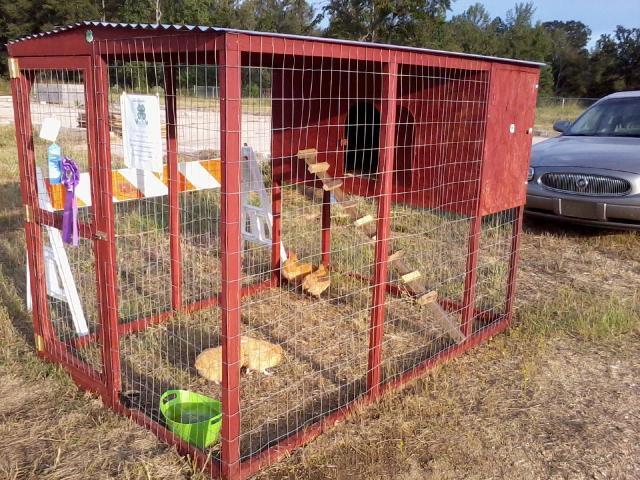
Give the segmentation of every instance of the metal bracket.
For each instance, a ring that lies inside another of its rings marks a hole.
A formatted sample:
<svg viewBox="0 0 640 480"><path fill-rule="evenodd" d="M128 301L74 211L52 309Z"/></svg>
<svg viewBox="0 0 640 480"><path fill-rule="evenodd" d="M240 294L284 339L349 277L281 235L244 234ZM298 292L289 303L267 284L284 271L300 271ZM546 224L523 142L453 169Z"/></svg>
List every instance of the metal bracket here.
<svg viewBox="0 0 640 480"><path fill-rule="evenodd" d="M44 340L42 336L38 334L36 334L35 337L35 343L36 351L40 352L44 351L44 346L45 348L44 341Z"/></svg>
<svg viewBox="0 0 640 480"><path fill-rule="evenodd" d="M20 70L18 60L15 58L9 58L8 61L9 77L10 79L19 78L20 76Z"/></svg>
<svg viewBox="0 0 640 480"><path fill-rule="evenodd" d="M33 211L30 205L24 205L24 218L25 222L32 222L33 220Z"/></svg>
<svg viewBox="0 0 640 480"><path fill-rule="evenodd" d="M94 235L94 238L98 240L107 240L107 234L104 232L100 231L96 231Z"/></svg>

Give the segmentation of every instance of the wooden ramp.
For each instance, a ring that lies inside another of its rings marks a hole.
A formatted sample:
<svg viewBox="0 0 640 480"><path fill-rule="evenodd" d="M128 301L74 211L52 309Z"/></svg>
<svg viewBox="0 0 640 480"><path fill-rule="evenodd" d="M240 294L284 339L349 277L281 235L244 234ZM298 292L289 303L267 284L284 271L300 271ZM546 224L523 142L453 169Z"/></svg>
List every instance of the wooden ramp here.
<svg viewBox="0 0 640 480"><path fill-rule="evenodd" d="M459 344L466 339L458 324L440 305L437 300L437 291L428 289L420 271L411 268L404 262L404 253L401 249L390 253L388 259L391 267L395 269L405 287L417 303L429 308L435 319L447 335ZM352 224L369 238L375 241L376 233L376 219L371 215L363 215L359 212L356 202L348 199L342 188L343 181L333 178L328 172L329 164L325 162L317 162L317 151L313 149L305 149L298 152L297 156L305 161L309 172L316 175L322 182L325 191L331 191L337 200L352 220Z"/></svg>

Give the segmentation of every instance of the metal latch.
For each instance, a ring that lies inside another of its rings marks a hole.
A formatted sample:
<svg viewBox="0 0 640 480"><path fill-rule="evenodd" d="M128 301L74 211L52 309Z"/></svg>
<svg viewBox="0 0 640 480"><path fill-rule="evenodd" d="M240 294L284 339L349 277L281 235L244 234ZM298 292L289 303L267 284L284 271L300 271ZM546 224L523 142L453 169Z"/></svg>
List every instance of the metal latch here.
<svg viewBox="0 0 640 480"><path fill-rule="evenodd" d="M101 231L96 231L94 235L94 238L98 240L107 240L107 235L105 232Z"/></svg>
<svg viewBox="0 0 640 480"><path fill-rule="evenodd" d="M9 78L13 79L15 78L19 78L20 76L20 70L18 60L15 58L9 58L8 60Z"/></svg>

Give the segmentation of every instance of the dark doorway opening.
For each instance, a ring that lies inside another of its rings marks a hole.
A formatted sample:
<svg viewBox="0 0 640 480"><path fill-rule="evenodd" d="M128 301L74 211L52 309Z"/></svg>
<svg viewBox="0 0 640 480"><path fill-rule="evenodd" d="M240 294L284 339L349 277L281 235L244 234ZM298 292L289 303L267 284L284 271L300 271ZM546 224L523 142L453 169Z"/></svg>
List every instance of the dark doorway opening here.
<svg viewBox="0 0 640 480"><path fill-rule="evenodd" d="M372 102L361 102L352 106L348 112L346 130L347 148L345 152L345 158L344 169L345 173L353 173L359 175L372 175L376 174L378 169L379 147L380 121L380 111L376 108Z"/></svg>

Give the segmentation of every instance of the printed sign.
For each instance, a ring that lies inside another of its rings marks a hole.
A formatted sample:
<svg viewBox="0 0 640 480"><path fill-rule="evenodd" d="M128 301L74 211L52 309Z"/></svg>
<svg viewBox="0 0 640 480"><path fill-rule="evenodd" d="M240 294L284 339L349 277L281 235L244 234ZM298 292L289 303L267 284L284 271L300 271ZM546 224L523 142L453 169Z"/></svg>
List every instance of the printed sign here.
<svg viewBox="0 0 640 480"><path fill-rule="evenodd" d="M123 93L120 98L122 121L122 130L124 157L125 164L131 168L159 172L163 171L161 130L160 121L160 105L159 98L154 95L143 95Z"/></svg>
<svg viewBox="0 0 640 480"><path fill-rule="evenodd" d="M61 125L61 121L54 117L48 117L43 120L39 134L39 137L52 143L56 141Z"/></svg>

